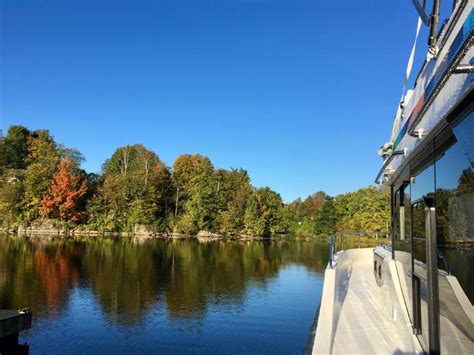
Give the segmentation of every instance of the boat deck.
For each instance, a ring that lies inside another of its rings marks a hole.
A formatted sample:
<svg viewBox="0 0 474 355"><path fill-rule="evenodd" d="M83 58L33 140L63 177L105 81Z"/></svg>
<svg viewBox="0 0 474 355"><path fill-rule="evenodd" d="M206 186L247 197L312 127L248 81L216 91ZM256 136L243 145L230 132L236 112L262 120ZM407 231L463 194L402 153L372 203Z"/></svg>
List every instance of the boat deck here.
<svg viewBox="0 0 474 355"><path fill-rule="evenodd" d="M376 283L373 273L372 259L369 264L361 264L353 268L350 277L346 296L340 295L336 297L345 297L342 306L335 333L333 348L333 353L343 354L352 353L391 353L411 351L411 326L396 321L397 314L392 314L392 307L387 310L386 297L389 297Z"/></svg>
<svg viewBox="0 0 474 355"><path fill-rule="evenodd" d="M334 354L363 353L382 353L387 354L419 352L421 349L413 334L404 304L400 304L395 284L391 281L388 263L384 271L384 283L379 286L374 275L374 256L372 248L348 250L339 255L336 268L328 268L325 273L328 278L325 282L313 354L330 353Z"/></svg>

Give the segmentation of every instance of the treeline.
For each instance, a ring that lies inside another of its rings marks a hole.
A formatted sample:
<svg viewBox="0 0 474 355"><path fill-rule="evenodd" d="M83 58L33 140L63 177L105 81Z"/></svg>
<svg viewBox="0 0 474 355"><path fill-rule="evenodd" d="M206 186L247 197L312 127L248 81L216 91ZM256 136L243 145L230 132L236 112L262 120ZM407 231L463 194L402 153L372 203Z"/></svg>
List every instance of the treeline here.
<svg viewBox="0 0 474 355"><path fill-rule="evenodd" d="M340 231L386 232L389 224L389 197L371 186L352 193L331 197L322 192L315 193L303 201L299 199L289 204L284 204L280 195L267 187L257 188L252 186L247 171L240 169L227 170L215 168L209 158L196 154L179 156L170 168L157 155L140 144L120 147L104 162L101 174L88 173L80 168L84 158L78 150L64 147L56 142L46 129L32 131L22 126L11 126L5 138L0 140L0 222L4 228L14 229L20 225L29 225L38 221L52 221L64 228L119 232L124 232L145 229L149 231L195 234L201 231L215 232L227 236L240 236L245 235L261 237L284 234L302 235L307 236L329 234Z"/></svg>

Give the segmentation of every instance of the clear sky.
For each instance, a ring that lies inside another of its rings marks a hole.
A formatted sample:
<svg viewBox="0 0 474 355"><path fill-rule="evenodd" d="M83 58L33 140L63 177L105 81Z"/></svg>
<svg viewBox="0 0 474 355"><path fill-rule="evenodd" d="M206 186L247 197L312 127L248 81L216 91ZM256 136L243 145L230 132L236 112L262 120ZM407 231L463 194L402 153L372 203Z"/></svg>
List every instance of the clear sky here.
<svg viewBox="0 0 474 355"><path fill-rule="evenodd" d="M79 149L87 158L82 167L91 172L100 172L102 162L120 145L139 143L154 151L169 165L182 153L198 153L208 156L217 168L246 168L255 186L270 186L288 202L322 189L333 196L371 184L381 164L376 149L388 140L401 90L406 63L414 37L417 15L410 0L338 1L263 1L239 0L189 1L68 1L2 0L1 5L1 87L0 126L5 131L11 124L23 124L31 129L48 128L59 143ZM427 37L423 34L420 43L424 45ZM414 65L415 76L419 65Z"/></svg>

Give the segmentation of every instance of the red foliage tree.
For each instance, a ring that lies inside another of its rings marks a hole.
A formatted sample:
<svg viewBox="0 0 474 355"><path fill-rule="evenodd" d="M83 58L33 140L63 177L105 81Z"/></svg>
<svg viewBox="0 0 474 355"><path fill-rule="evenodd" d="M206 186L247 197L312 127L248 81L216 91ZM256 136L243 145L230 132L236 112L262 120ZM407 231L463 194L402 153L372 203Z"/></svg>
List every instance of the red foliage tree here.
<svg viewBox="0 0 474 355"><path fill-rule="evenodd" d="M61 161L59 170L53 177L46 194L42 199L40 211L50 218L56 218L65 221L72 221L76 222L80 220L82 216L80 209L80 202L87 192L87 186L85 181L81 181L81 177L72 173L73 161L67 157Z"/></svg>

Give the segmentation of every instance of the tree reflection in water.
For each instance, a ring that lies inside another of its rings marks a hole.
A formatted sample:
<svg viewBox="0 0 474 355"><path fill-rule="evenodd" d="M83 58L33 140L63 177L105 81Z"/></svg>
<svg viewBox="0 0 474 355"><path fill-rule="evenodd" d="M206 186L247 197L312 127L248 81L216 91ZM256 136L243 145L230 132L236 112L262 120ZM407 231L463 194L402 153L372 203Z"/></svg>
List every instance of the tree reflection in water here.
<svg viewBox="0 0 474 355"><path fill-rule="evenodd" d="M300 264L315 272L323 272L327 262L328 247L326 243L320 244L310 241L236 242L219 242L201 243L195 240L153 240L142 242L135 242L127 239L73 240L45 241L37 239L22 239L4 236L0 236L0 308L16 309L31 307L36 317L47 317L56 316L66 308L72 290L76 288L90 288L109 322L134 325L160 301L164 304L169 319L203 319L210 304L227 304L237 306L244 302L246 291L250 283L264 289L268 282L275 277L281 268L290 264Z"/></svg>

